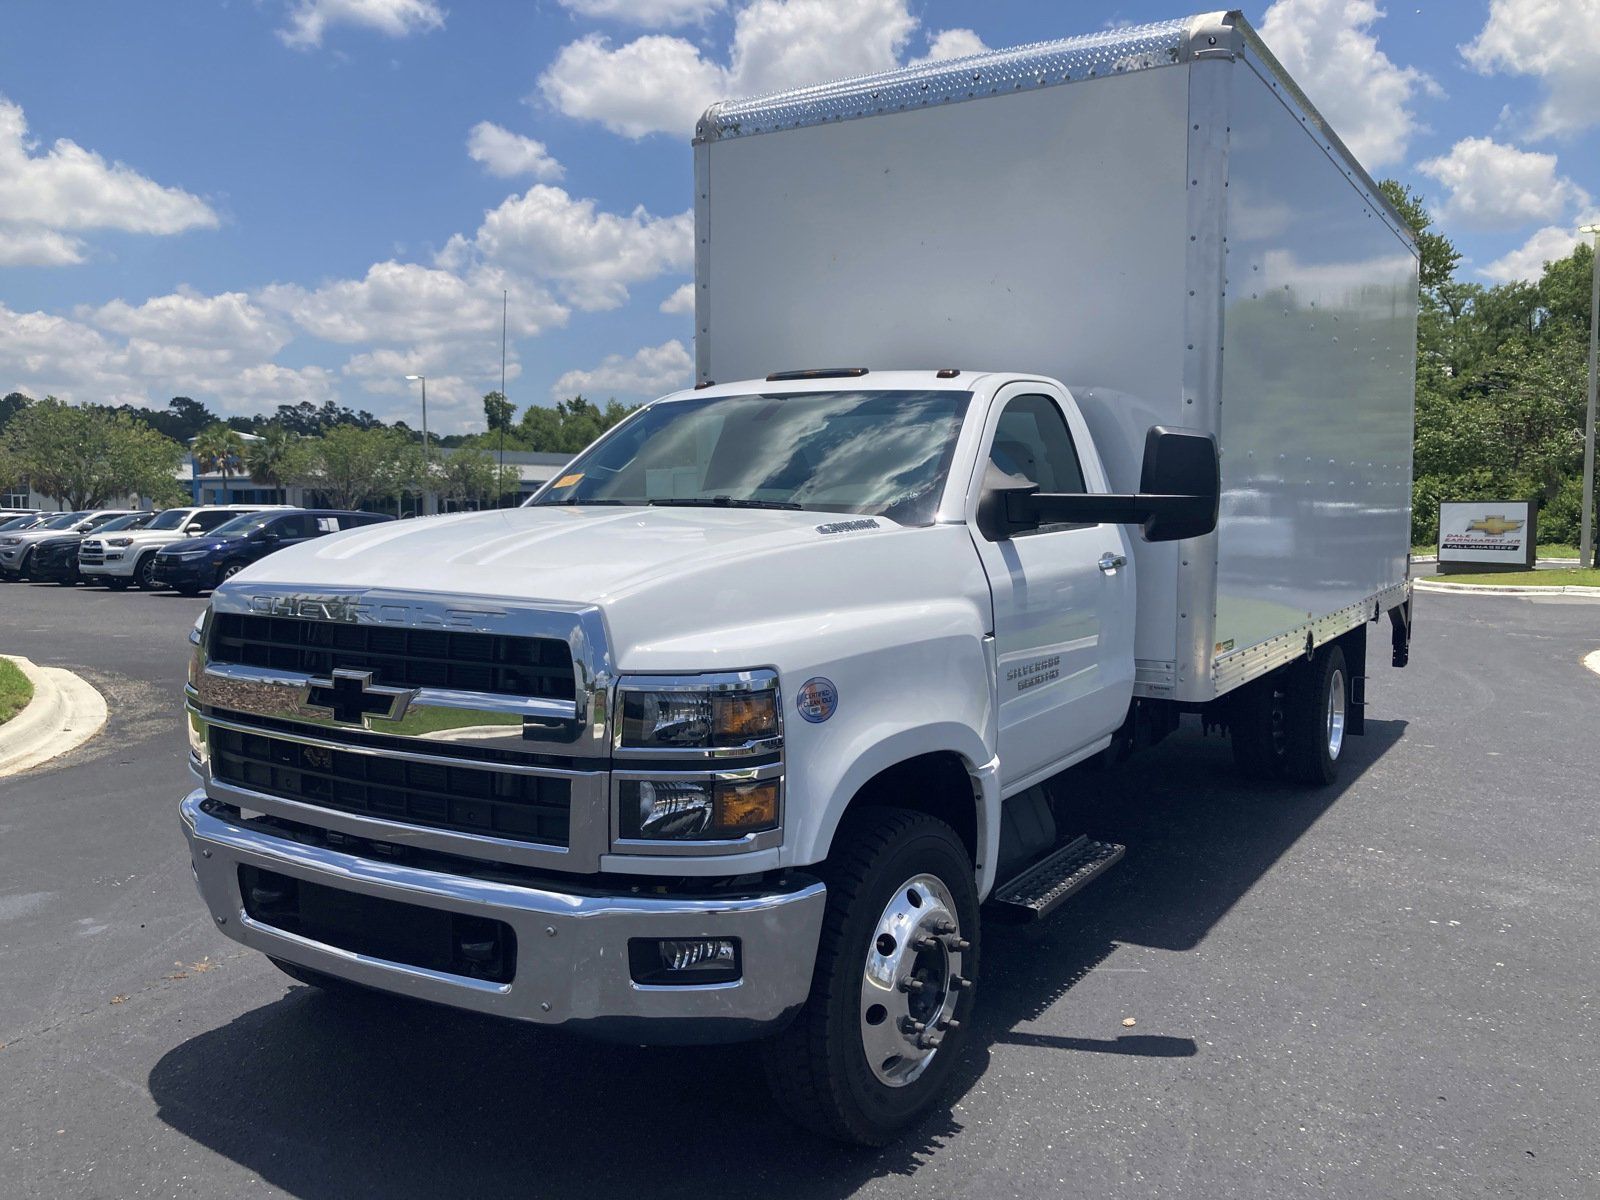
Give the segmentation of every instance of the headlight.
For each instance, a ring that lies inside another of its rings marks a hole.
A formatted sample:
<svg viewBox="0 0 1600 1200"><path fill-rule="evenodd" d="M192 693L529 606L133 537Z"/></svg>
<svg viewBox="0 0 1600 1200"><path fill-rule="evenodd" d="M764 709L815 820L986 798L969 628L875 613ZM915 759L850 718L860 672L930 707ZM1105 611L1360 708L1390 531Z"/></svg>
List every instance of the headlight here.
<svg viewBox="0 0 1600 1200"><path fill-rule="evenodd" d="M619 781L619 833L624 840L673 841L727 841L778 829L780 823L781 778L755 778L755 772L734 772L708 778L632 778Z"/></svg>
<svg viewBox="0 0 1600 1200"><path fill-rule="evenodd" d="M723 758L776 751L781 745L781 707L775 672L751 671L730 674L665 678L639 677L624 679L619 688L619 749L626 750L684 751L698 752L698 756Z"/></svg>
<svg viewBox="0 0 1600 1200"><path fill-rule="evenodd" d="M0 538L0 545L8 545L6 546L16 545L20 543L22 539L19 537L10 537Z"/></svg>
<svg viewBox="0 0 1600 1200"><path fill-rule="evenodd" d="M207 550L198 550L173 553L163 553L162 557L172 560L187 561L197 560L208 557L211 552Z"/></svg>
<svg viewBox="0 0 1600 1200"><path fill-rule="evenodd" d="M107 539L104 544L109 546L118 547L125 547L133 544L133 539L129 537L119 537L115 538Z"/></svg>

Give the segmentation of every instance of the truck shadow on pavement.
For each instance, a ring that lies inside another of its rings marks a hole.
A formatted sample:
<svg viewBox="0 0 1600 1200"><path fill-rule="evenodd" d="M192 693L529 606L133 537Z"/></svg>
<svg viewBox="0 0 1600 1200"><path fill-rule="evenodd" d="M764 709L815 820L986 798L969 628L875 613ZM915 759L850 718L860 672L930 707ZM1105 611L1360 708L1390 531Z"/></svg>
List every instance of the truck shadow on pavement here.
<svg viewBox="0 0 1600 1200"><path fill-rule="evenodd" d="M965 1126L959 1109L942 1109L897 1144L877 1152L836 1146L794 1128L769 1101L755 1047L639 1048L612 1045L387 998L335 996L293 985L286 995L171 1049L152 1069L148 1084L162 1120L181 1134L297 1197L322 1198L529 1194L544 1197L779 1195L822 1199L849 1196L874 1177L914 1174ZM1074 774L1070 810L1085 832L1129 845L1123 864L1072 902L1068 912L1038 928L987 928L978 1013L952 1096L957 1104L973 1090L997 1044L1065 1052L1042 1063L1072 1079L1072 1053L1131 1056L1145 1072L1172 1070L1159 1060L1194 1057L1197 1044L1177 1030L1107 1038L1065 1037L1021 1029L1044 1013L1123 944L1189 950L1403 734L1404 722L1368 720L1366 737L1351 739L1341 783L1318 791L1244 782L1233 772L1226 741L1187 730L1114 772Z"/></svg>

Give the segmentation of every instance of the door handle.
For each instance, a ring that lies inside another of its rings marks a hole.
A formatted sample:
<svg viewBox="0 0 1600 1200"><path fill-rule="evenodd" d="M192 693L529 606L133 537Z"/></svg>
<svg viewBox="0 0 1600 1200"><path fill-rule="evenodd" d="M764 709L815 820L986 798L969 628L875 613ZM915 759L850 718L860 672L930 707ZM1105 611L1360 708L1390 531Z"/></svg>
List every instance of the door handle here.
<svg viewBox="0 0 1600 1200"><path fill-rule="evenodd" d="M1126 565L1127 559L1125 555L1108 552L1103 554L1098 561L1098 566L1101 571L1108 574Z"/></svg>

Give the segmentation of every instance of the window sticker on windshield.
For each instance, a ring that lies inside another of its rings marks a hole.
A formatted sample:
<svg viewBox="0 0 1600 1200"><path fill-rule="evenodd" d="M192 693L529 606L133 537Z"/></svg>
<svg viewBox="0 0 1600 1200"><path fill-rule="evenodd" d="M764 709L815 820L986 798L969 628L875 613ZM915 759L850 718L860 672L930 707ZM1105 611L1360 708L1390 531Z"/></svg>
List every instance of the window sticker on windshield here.
<svg viewBox="0 0 1600 1200"><path fill-rule="evenodd" d="M558 479L553 486L556 488L564 488L572 486L581 481L584 477L583 473L579 472L566 475Z"/></svg>

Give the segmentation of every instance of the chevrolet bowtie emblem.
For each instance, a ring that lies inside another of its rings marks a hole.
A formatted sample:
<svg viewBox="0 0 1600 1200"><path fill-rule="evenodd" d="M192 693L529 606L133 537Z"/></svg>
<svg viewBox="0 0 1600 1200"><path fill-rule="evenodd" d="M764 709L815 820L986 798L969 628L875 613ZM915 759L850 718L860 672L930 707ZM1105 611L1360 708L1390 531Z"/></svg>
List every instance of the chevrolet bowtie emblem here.
<svg viewBox="0 0 1600 1200"><path fill-rule="evenodd" d="M371 720L399 721L403 716L418 690L380 685L372 683L372 672L336 668L328 678L314 678L308 681L302 705L309 715L328 719L341 724L370 726Z"/></svg>
<svg viewBox="0 0 1600 1200"><path fill-rule="evenodd" d="M1522 527L1524 522L1520 520L1507 520L1503 514L1492 514L1481 519L1470 522L1467 527L1468 532L1481 531L1493 537L1516 531Z"/></svg>

